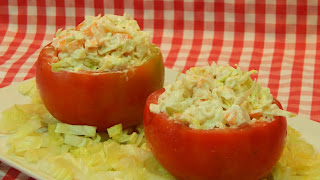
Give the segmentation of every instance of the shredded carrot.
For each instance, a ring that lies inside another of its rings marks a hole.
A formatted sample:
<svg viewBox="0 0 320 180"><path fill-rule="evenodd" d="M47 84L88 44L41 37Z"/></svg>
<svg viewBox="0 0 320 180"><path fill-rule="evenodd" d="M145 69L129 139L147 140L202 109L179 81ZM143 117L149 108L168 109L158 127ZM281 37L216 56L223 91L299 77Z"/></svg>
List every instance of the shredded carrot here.
<svg viewBox="0 0 320 180"><path fill-rule="evenodd" d="M80 40L75 40L67 44L67 46L68 50L73 50L81 48L84 48L84 44L83 40L79 39Z"/></svg>
<svg viewBox="0 0 320 180"><path fill-rule="evenodd" d="M61 39L63 40L59 40L57 44L58 47L57 48L58 51L63 51L66 43L66 39Z"/></svg>
<svg viewBox="0 0 320 180"><path fill-rule="evenodd" d="M201 88L203 84L204 79L203 78L198 82L197 87L200 88Z"/></svg>
<svg viewBox="0 0 320 180"><path fill-rule="evenodd" d="M93 46L95 47L98 46L98 40L97 42L96 38L93 38L89 40L89 41L92 47Z"/></svg>
<svg viewBox="0 0 320 180"><path fill-rule="evenodd" d="M260 119L262 116L262 112L254 112L256 113L251 113L248 115L252 118L251 119L255 118L256 119Z"/></svg>
<svg viewBox="0 0 320 180"><path fill-rule="evenodd" d="M129 39L133 39L133 36L132 36L128 34L127 37Z"/></svg>
<svg viewBox="0 0 320 180"><path fill-rule="evenodd" d="M87 27L87 28L83 30L83 34L89 36L93 36L92 29L92 27L97 27L97 23L95 22L92 23L92 24Z"/></svg>
<svg viewBox="0 0 320 180"><path fill-rule="evenodd" d="M234 115L232 118L232 119L229 120L229 117L231 113L227 113L225 116L225 118L229 123L230 124L235 124L236 120L237 113L235 110Z"/></svg>
<svg viewBox="0 0 320 180"><path fill-rule="evenodd" d="M205 77L205 78L201 78L201 79L197 85L198 88L201 88L203 84L206 77L207 78L211 76L210 74L207 74L203 76Z"/></svg>
<svg viewBox="0 0 320 180"><path fill-rule="evenodd" d="M56 38L61 39L62 39L71 35L70 33L66 33L62 35L60 35Z"/></svg>
<svg viewBox="0 0 320 180"><path fill-rule="evenodd" d="M129 35L131 34L121 33L114 33L117 34L122 35L123 38L128 39L133 39L133 36Z"/></svg>
<svg viewBox="0 0 320 180"><path fill-rule="evenodd" d="M83 27L85 23L83 22L79 24L76 28L76 30L80 31L81 27Z"/></svg>
<svg viewBox="0 0 320 180"><path fill-rule="evenodd" d="M66 42L66 39L63 39L58 42L58 43L60 47L65 46Z"/></svg>
<svg viewBox="0 0 320 180"><path fill-rule="evenodd" d="M212 98L212 96L207 97L209 98L204 99L200 99L201 102L211 100Z"/></svg>

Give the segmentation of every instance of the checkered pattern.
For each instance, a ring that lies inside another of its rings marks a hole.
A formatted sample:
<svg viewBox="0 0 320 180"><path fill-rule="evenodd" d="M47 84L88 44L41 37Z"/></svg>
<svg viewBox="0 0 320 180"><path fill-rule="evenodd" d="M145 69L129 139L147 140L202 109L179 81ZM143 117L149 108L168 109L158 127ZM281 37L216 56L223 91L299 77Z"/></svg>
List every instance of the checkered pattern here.
<svg viewBox="0 0 320 180"><path fill-rule="evenodd" d="M210 1L197 0L197 1L188 0L182 1L154 0L124 0L104 1L76 0L68 1L36 0L30 1L16 0L0 1L0 87L7 86L14 82L18 82L35 76L35 62L41 47L50 42L57 29L75 26L83 20L85 15L95 15L107 13L121 15L125 12L131 14L138 22L142 29L153 31L152 41L160 47L164 57L165 67L184 71L194 66L201 66L215 62L219 64L237 64L243 69L257 69L260 73L255 77L265 86L270 87L272 93L282 104L288 110L320 122L320 27L320 4L314 0L292 0L288 1L282 0L231 0L226 2L222 0ZM5 168L2 162L0 166L0 177L4 175L4 179L29 179L15 170Z"/></svg>

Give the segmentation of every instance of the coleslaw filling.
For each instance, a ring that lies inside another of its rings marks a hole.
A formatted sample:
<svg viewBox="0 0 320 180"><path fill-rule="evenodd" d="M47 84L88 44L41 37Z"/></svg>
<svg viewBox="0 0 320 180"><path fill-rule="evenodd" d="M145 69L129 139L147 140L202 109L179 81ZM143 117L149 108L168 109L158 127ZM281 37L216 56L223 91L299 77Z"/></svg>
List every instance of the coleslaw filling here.
<svg viewBox="0 0 320 180"><path fill-rule="evenodd" d="M150 104L150 112L157 113L163 112L170 116L170 118L178 122L186 124L191 128L198 129L229 128L236 128L243 124L249 123L253 123L257 121L272 121L274 116L280 116L291 117L295 114L280 109L276 104L273 104L273 97L270 93L270 89L262 87L261 85L251 78L251 75L257 73L257 70L243 71L238 67L236 69L230 66L223 66L212 63L212 66L194 67L187 71L184 77L176 82L165 87L165 92L159 96L158 104Z"/></svg>
<svg viewBox="0 0 320 180"><path fill-rule="evenodd" d="M148 32L140 31L140 28L137 22L128 14L121 16L107 14L103 16L86 16L84 21L75 28L69 28L65 30L58 29L55 37L52 42L52 46L57 50L59 61L51 64L52 70L55 72L62 70L77 71L83 70L90 71L115 71L141 65L148 57L150 53L149 47L151 43L150 40L150 33Z"/></svg>

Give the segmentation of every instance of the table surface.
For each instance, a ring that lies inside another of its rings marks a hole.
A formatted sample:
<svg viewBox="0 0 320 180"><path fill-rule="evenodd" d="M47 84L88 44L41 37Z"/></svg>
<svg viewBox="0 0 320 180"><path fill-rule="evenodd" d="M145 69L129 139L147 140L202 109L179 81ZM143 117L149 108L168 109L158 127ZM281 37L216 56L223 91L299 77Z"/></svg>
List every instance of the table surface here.
<svg viewBox="0 0 320 180"><path fill-rule="evenodd" d="M317 1L297 1L273 0L269 1L263 0L256 1L250 0L228 1L228 3L221 0L211 2L202 0L198 1L171 1L167 0L147 1L122 0L106 1L99 0L95 1L84 0L76 1L25 1L15 0L11 1L0 1L0 88L31 78L35 76L35 63L41 48L51 41L57 29L61 28L74 27L81 22L86 15L111 14L121 15L125 12L133 16L143 30L152 31L152 42L159 46L163 54L165 67L185 71L194 66L203 66L211 63L237 65L242 69L247 70L255 69L260 72L256 77L263 86L268 86L271 92L283 105L285 109L320 123L320 6ZM7 179L33 179L16 170L0 162L0 178Z"/></svg>

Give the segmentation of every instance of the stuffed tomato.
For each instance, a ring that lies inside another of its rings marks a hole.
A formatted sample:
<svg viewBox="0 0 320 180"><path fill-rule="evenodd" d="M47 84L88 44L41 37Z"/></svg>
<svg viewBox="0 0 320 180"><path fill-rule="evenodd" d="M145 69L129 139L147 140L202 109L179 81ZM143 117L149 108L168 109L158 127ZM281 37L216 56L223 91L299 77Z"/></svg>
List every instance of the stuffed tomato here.
<svg viewBox="0 0 320 180"><path fill-rule="evenodd" d="M262 88L260 84L251 80L250 75L256 71L245 72L231 67L218 66L214 64L210 66L190 69L182 79L155 92L148 97L144 113L144 122L145 134L149 147L158 161L170 172L179 179L207 179L228 180L232 179L243 180L256 180L265 177L272 169L281 156L284 147L287 130L286 117L294 115L283 110L279 102L273 99L267 88Z"/></svg>
<svg viewBox="0 0 320 180"><path fill-rule="evenodd" d="M44 104L50 113L56 118L62 122L71 124L96 126L99 131L105 130L109 127L121 123L124 128L141 123L142 119L145 102L149 94L163 87L164 77L164 69L162 56L159 48L150 42L149 35L147 32L140 31L138 24L129 15L125 14L124 16L106 15L102 17L86 17L85 21L78 25L76 29L59 30L51 43L42 49L38 58L36 66L36 81L40 96Z"/></svg>

